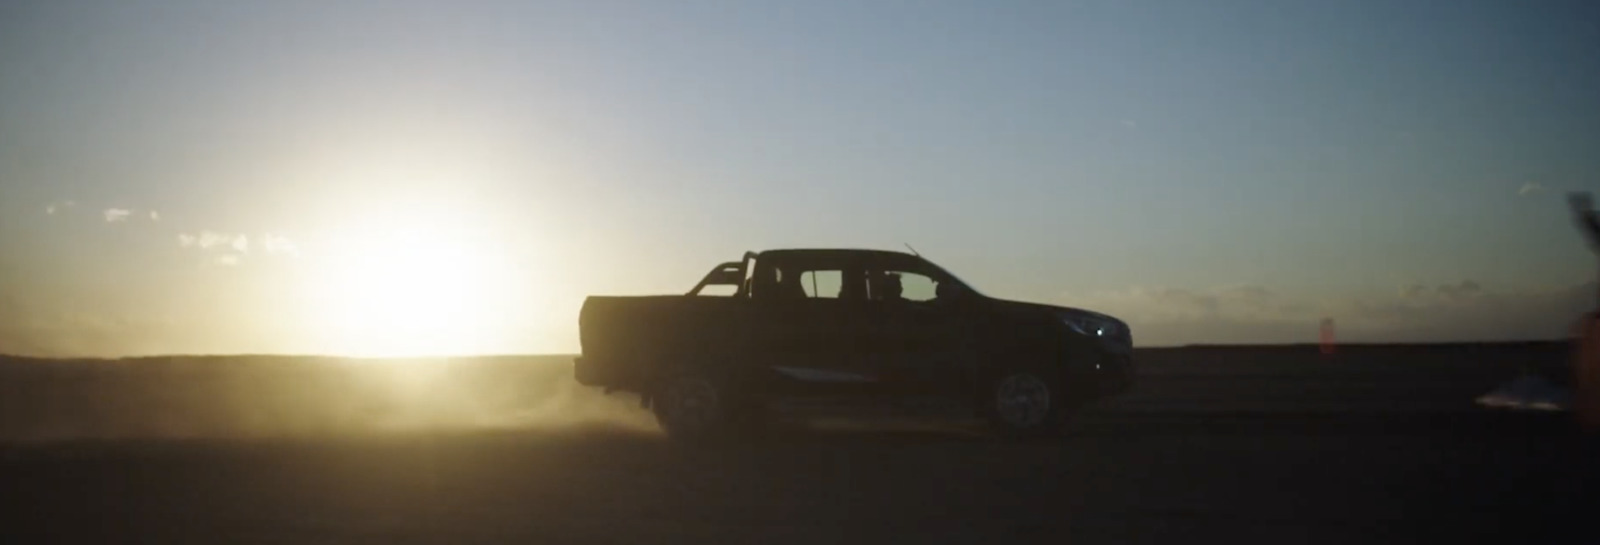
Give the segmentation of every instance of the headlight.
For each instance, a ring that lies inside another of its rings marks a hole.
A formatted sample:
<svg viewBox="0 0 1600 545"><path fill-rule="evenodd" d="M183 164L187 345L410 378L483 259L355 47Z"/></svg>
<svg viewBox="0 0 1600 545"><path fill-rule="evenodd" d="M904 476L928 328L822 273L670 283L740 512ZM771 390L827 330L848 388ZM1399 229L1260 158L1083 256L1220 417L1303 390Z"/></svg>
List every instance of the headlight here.
<svg viewBox="0 0 1600 545"><path fill-rule="evenodd" d="M1068 327L1081 334L1092 336L1107 336L1115 334L1117 329L1115 324L1111 322L1090 318L1072 316L1068 317L1063 317L1062 320Z"/></svg>

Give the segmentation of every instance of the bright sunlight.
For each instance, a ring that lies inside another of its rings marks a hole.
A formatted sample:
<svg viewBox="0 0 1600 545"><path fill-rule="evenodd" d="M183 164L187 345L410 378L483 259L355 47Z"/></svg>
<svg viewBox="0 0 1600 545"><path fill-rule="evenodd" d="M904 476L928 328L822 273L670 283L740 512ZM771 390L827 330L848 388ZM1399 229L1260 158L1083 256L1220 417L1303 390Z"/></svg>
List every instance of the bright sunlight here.
<svg viewBox="0 0 1600 545"><path fill-rule="evenodd" d="M380 357L482 353L503 342L494 332L505 331L507 293L516 291L502 253L481 234L469 229L465 218L440 217L435 210L391 210L354 219L330 240L334 252L321 258L317 272L312 278L315 322L333 350L352 355Z"/></svg>

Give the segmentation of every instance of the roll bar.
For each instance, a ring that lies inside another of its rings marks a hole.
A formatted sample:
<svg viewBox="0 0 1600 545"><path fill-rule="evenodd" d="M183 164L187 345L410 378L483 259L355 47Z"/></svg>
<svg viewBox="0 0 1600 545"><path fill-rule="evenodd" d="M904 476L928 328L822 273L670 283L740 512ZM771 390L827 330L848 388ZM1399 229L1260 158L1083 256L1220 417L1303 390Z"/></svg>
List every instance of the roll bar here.
<svg viewBox="0 0 1600 545"><path fill-rule="evenodd" d="M759 256L759 252L746 251L741 261L733 262L726 262L718 265L705 275L700 282L689 291L687 295L694 296L707 287L713 285L735 285L741 294L744 290L745 283L750 263Z"/></svg>

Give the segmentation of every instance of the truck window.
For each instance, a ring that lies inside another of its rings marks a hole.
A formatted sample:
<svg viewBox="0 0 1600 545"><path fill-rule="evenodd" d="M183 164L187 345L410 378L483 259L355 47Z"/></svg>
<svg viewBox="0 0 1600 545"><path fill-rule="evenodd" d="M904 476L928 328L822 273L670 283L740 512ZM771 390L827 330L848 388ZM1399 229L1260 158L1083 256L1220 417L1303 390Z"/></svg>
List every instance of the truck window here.
<svg viewBox="0 0 1600 545"><path fill-rule="evenodd" d="M916 302L925 302L935 300L937 293L937 281L927 275L914 272L897 270L876 271L873 276L880 281L876 283L868 283L875 290L870 294L871 300L884 300L895 299ZM898 279L899 289L898 298L893 294L891 286L895 279Z"/></svg>
<svg viewBox="0 0 1600 545"><path fill-rule="evenodd" d="M902 288L902 298L909 301L922 302L933 300L936 296L937 283L931 278L925 275L909 272L899 272Z"/></svg>
<svg viewBox="0 0 1600 545"><path fill-rule="evenodd" d="M799 280L808 298L818 298L835 299L839 298L842 284L843 273L839 270L814 270L802 272L799 276Z"/></svg>

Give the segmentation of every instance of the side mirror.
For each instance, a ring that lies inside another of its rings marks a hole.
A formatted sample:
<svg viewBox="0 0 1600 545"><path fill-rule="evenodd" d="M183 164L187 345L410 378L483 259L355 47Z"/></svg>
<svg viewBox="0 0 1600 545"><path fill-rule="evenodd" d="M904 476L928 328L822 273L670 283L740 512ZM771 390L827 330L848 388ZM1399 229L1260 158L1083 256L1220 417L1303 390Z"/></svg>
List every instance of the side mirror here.
<svg viewBox="0 0 1600 545"><path fill-rule="evenodd" d="M965 291L955 284L948 282L939 282L936 287L936 291L935 295L938 300L949 301L954 301L963 299L965 295Z"/></svg>

